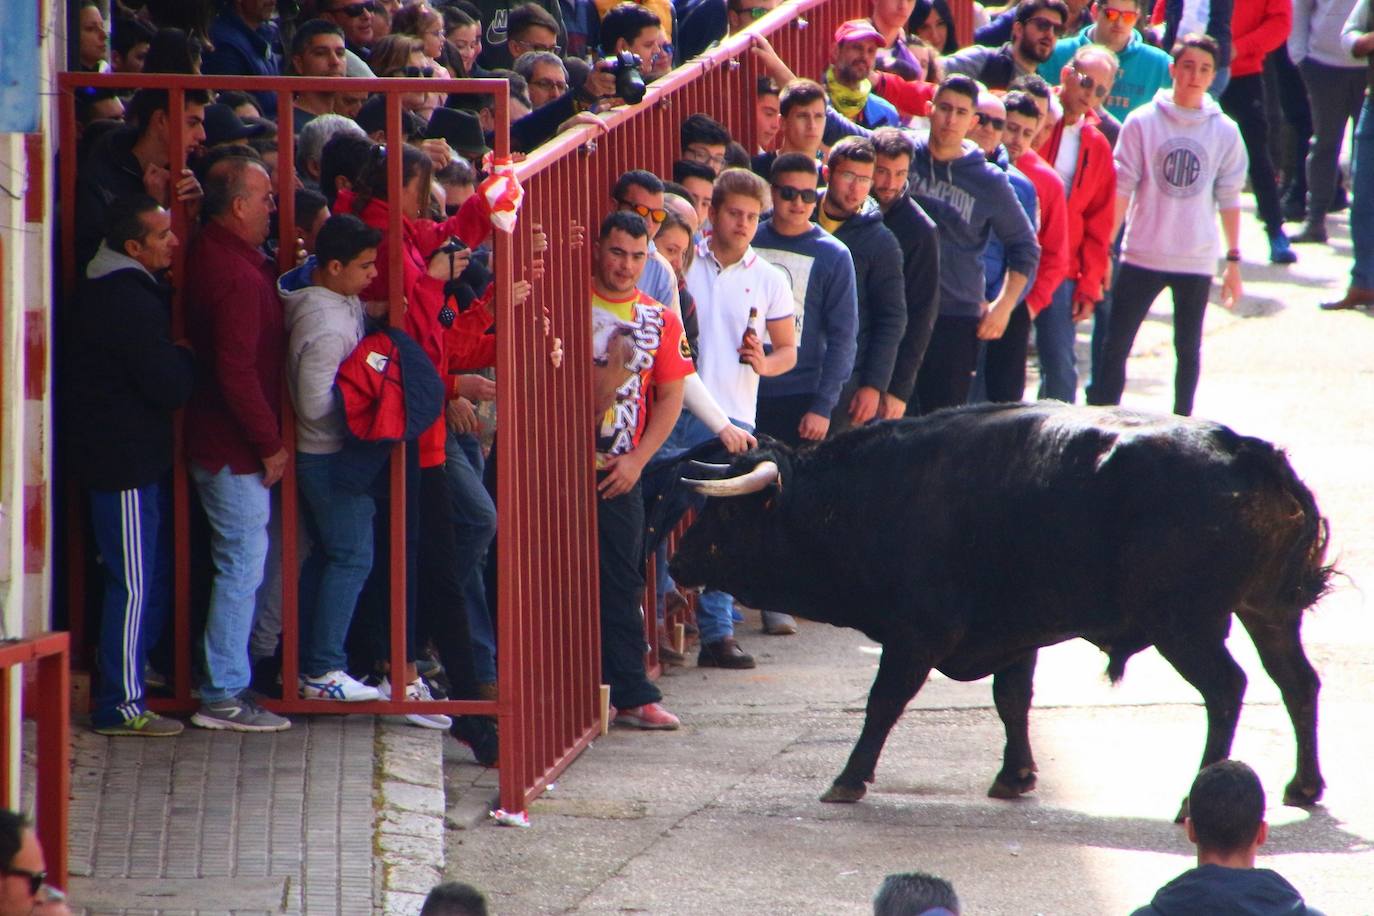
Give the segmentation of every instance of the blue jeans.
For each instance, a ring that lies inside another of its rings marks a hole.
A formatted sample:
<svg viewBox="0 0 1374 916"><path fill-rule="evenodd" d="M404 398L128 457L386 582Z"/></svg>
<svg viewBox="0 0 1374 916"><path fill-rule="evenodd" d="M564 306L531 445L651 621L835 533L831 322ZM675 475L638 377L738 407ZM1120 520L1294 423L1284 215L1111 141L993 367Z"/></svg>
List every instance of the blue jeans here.
<svg viewBox="0 0 1374 916"><path fill-rule="evenodd" d="M446 441L446 469L452 500L460 578L472 645L474 674L479 683L494 683L496 679L496 638L487 598L483 573L487 551L496 533L497 519L496 508L490 494L483 483L484 459L479 441L475 436L448 434Z"/></svg>
<svg viewBox="0 0 1374 916"><path fill-rule="evenodd" d="M147 650L158 640L170 607L171 520L169 487L156 483L135 490L90 492L93 530L105 578L98 652L99 682L93 698L92 724L97 728L115 726L146 711L144 678Z"/></svg>
<svg viewBox="0 0 1374 916"><path fill-rule="evenodd" d="M203 641L206 679L200 690L204 702L214 702L236 696L250 685L248 645L255 615L257 591L263 580L269 545L268 527L271 515L270 489L262 485L262 473L234 474L226 465L213 474L192 462L190 472L209 521L214 574Z"/></svg>
<svg viewBox="0 0 1374 916"><path fill-rule="evenodd" d="M353 493L334 485L332 471L339 454L318 455L298 452L295 457L301 516L313 545L301 571L298 600L300 627L300 672L310 677L348 667L344 644L362 586L372 568L374 500L370 495Z"/></svg>
<svg viewBox="0 0 1374 916"><path fill-rule="evenodd" d="M708 589L699 596L697 603L697 623L702 644L709 644L734 635L733 597L721 591ZM700 444L716 437L700 420L684 410L665 444L655 456L654 461L668 460ZM731 418L731 422L752 433L754 426ZM672 587L669 580L664 580L665 591ZM699 500L696 505L700 507L704 500Z"/></svg>
<svg viewBox="0 0 1374 916"><path fill-rule="evenodd" d="M1075 348L1076 328L1072 313L1076 281L1064 280L1055 291L1050 304L1034 319L1036 342L1039 359L1041 382L1037 397L1041 399L1052 399L1070 403L1075 403L1078 379Z"/></svg>
<svg viewBox="0 0 1374 916"><path fill-rule="evenodd" d="M1374 96L1366 96L1355 133L1352 160L1353 181L1349 221L1354 260L1352 268L1352 286L1366 290L1374 290Z"/></svg>

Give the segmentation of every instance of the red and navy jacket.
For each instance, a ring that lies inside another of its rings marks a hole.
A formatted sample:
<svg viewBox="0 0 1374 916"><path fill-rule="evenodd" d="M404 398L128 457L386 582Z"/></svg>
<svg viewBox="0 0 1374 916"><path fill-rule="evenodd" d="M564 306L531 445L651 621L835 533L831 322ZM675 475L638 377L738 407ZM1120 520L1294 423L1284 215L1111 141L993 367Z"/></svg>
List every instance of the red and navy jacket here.
<svg viewBox="0 0 1374 916"><path fill-rule="evenodd" d="M1072 180L1067 189L1069 267L1064 278L1077 282L1076 298L1099 301L1103 294L1102 286L1106 273L1116 197L1116 175L1111 145L1097 126L1101 119L1091 110L1084 114L1078 155ZM1062 119L1054 127L1038 153L1052 166L1057 156L1064 128Z"/></svg>

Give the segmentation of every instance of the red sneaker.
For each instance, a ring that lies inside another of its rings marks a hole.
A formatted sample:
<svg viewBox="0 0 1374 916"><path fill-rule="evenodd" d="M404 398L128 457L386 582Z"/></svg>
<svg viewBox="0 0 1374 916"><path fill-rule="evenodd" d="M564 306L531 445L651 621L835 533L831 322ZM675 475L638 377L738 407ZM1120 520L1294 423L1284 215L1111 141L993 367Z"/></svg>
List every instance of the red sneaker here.
<svg viewBox="0 0 1374 916"><path fill-rule="evenodd" d="M658 703L650 703L638 707L621 710L614 716L613 722L619 725L650 730L677 730L680 726L680 720Z"/></svg>

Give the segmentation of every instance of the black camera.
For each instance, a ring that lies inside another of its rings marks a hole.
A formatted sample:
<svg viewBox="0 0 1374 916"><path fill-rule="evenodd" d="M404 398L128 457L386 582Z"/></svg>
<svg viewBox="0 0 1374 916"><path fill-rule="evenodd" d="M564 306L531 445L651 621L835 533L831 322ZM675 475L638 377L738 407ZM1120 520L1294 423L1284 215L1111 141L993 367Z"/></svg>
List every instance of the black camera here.
<svg viewBox="0 0 1374 916"><path fill-rule="evenodd" d="M432 257L439 254L454 255L462 251L467 250L468 247L462 240L455 236L450 236L448 242L436 249L431 256Z"/></svg>
<svg viewBox="0 0 1374 916"><path fill-rule="evenodd" d="M602 60L607 66L602 68L615 75L615 96L629 104L637 104L644 98L646 86L641 73L642 59L637 55L628 51L623 51Z"/></svg>

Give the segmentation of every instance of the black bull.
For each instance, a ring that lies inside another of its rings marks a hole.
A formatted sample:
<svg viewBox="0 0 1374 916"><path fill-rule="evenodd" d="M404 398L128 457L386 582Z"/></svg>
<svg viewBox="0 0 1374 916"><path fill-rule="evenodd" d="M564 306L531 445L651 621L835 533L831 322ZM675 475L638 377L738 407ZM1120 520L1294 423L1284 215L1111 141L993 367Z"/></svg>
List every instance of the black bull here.
<svg viewBox="0 0 1374 916"><path fill-rule="evenodd" d="M1209 723L1202 766L1229 755L1247 679L1224 645L1233 612L1249 632L1265 669L1280 689L1297 738L1297 770L1284 795L1285 804L1310 805L1322 794L1316 736L1319 681L1300 644L1301 614L1325 592L1332 569L1324 564L1326 525L1311 494L1277 448L1214 423L1126 411L1043 404L990 405L871 425L797 453L771 443L736 460L722 479L685 481L711 497L670 563L671 575L684 587L711 586L731 593L747 605L859 630L884 647L860 736L844 768L821 800L852 803L864 795L887 735L932 669L964 682L992 674L995 705L1007 731L1003 765L988 794L1010 799L1034 788L1036 771L1027 731L1037 648L1080 636L1105 651L1113 683L1133 654L1153 645L1204 698Z"/></svg>

